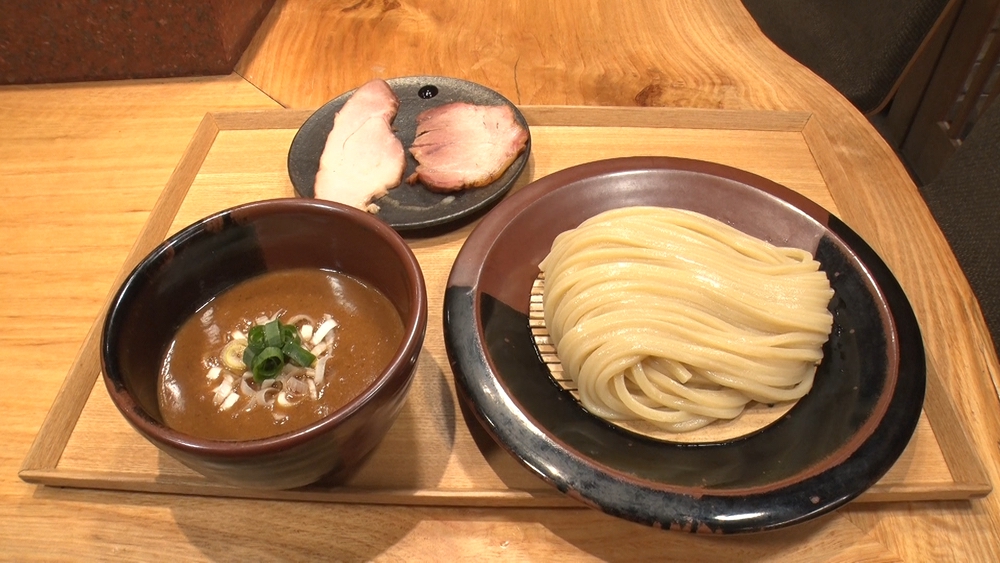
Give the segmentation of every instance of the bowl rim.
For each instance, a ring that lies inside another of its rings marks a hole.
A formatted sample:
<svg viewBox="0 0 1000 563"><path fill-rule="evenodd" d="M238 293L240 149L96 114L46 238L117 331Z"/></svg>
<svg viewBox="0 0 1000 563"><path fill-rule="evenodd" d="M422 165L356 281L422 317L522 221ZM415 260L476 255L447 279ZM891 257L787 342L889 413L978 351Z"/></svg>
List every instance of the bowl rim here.
<svg viewBox="0 0 1000 563"><path fill-rule="evenodd" d="M427 324L427 292L422 270L412 250L400 234L375 216L345 205L333 202L292 197L260 200L234 206L201 218L167 238L145 256L131 271L116 291L105 312L100 348L101 374L112 402L132 426L157 444L191 454L242 458L275 453L300 446L325 433L347 420L394 380L402 378L412 380L414 370L410 368L421 351ZM391 360L374 381L359 395L326 417L301 428L266 438L238 441L205 439L177 431L155 419L142 407L124 384L120 366L115 354L118 338L114 334L123 321L119 314L128 304L130 297L144 283L143 274L156 265L167 255L195 239L213 234L213 227L226 224L226 218L232 218L234 224L247 224L262 216L272 216L286 213L302 213L316 215L326 215L335 220L347 220L355 223L387 242L399 260L409 288L409 297L414 306L403 322L403 339Z"/></svg>

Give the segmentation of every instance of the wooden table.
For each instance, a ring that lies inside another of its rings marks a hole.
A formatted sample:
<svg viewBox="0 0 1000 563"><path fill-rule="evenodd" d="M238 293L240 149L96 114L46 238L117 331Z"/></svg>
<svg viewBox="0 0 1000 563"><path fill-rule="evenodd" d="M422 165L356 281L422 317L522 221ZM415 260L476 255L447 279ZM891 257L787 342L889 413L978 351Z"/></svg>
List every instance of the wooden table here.
<svg viewBox="0 0 1000 563"><path fill-rule="evenodd" d="M228 498L35 486L17 478L37 434L67 375L93 361L79 351L172 172L183 175L188 146L206 113L289 108L310 109L370 78L423 74L457 76L494 88L521 106L657 106L693 109L670 114L674 120L775 119L780 113L798 118L833 208L881 253L910 297L923 331L930 370L937 376L933 397L956 411L955 428L937 428L942 434L966 433L993 484L1000 483L1000 408L997 391L1000 370L977 304L947 245L901 164L865 119L834 90L767 42L737 0L636 2L369 1L320 3L292 0L278 3L234 74L229 77L0 88L0 315L0 356L6 360L1 416L9 437L0 457L0 559L251 559L419 560L505 558L513 560L583 559L977 561L1000 561L1000 503L996 494L973 500L857 503L801 526L754 536L711 538L651 530L580 508L405 506ZM439 337L431 340L425 353L440 365L447 365ZM560 109L541 107L530 111L557 120ZM761 154L780 169L783 155ZM55 411L47 425L69 415Z"/></svg>

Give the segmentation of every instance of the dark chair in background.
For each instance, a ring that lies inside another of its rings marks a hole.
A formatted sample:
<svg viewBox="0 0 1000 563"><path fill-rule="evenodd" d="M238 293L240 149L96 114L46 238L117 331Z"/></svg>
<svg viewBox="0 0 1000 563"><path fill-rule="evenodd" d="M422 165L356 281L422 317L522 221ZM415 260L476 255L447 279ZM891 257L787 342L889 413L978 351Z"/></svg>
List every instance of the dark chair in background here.
<svg viewBox="0 0 1000 563"><path fill-rule="evenodd" d="M872 114L881 110L892 96L907 68L919 53L951 0L743 0L744 5L763 31L777 46L831 84L864 113Z"/></svg>
<svg viewBox="0 0 1000 563"><path fill-rule="evenodd" d="M1000 0L742 0L764 33L778 46L826 80L866 114L909 167L916 183L931 183L984 111L1000 93Z"/></svg>
<svg viewBox="0 0 1000 563"><path fill-rule="evenodd" d="M890 107L883 132L899 151L919 182L931 182L974 127L987 107L1000 95L1000 0L961 0L938 58L918 99L910 106L905 107L900 98L904 95L902 88Z"/></svg>
<svg viewBox="0 0 1000 563"><path fill-rule="evenodd" d="M949 242L978 299L994 343L994 348L1000 356L1000 103L993 103L983 113L971 132L946 164L934 181L921 188L924 198Z"/></svg>

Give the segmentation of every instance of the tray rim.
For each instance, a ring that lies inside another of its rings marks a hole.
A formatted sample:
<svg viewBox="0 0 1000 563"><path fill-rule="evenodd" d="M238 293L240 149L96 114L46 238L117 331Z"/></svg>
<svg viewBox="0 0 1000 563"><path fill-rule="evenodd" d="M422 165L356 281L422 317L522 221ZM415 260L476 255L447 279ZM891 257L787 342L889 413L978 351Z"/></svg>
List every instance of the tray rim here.
<svg viewBox="0 0 1000 563"><path fill-rule="evenodd" d="M111 286L98 315L85 338L22 463L18 476L28 484L182 494L189 493L168 479L119 479L113 482L102 480L99 472L60 470L59 462L100 374L99 347L102 321L112 295L130 271L149 251L162 242L220 132L271 129L297 129L316 109L273 109L206 113L152 209L147 220ZM801 134L826 185L844 174L834 150L809 111L783 111L587 106L518 106L530 126L704 129L788 132ZM951 485L930 489L925 485L892 485L891 490L880 490L878 482L859 498L860 502L963 500L985 496L993 490L988 475L944 385L929 361L924 411L953 481ZM209 496L236 496L252 498L273 498L385 504L452 506L578 507L582 504L554 492L507 489L482 495L456 492L433 496L410 490L398 491L387 500L376 499L371 493L345 487L326 491L303 491L253 492L209 484L199 486L198 494Z"/></svg>

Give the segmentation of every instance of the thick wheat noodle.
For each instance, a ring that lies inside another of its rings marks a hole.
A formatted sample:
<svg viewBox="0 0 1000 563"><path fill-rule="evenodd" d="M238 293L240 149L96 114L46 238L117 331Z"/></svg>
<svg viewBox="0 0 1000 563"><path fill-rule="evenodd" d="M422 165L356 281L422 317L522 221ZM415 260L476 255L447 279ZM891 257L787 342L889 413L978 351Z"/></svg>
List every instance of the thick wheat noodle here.
<svg viewBox="0 0 1000 563"><path fill-rule="evenodd" d="M605 212L558 236L540 267L545 277L543 308L545 324L566 374L576 383L584 408L609 420L644 420L675 432L694 430L715 420L736 418L751 401L770 403L795 400L808 393L832 326L832 316L827 308L833 294L828 279L810 253L802 249L777 247L703 215L686 210L652 207L632 207Z"/></svg>
<svg viewBox="0 0 1000 563"><path fill-rule="evenodd" d="M580 331L574 331L557 344L558 355L565 366L584 375L589 370L599 369L594 353L598 350L614 351L630 355L641 353L651 356L659 356L683 363L686 367L728 373L752 372L763 383L780 386L794 383L801 379L803 363L815 363L822 359L822 354L811 347L799 350L771 347L735 346L723 336L710 337L673 332L670 325L657 319L642 318L647 327L633 328L637 314L631 318L614 321L615 325L593 328L583 321ZM604 345L610 340L617 340L618 346L610 347ZM669 350L669 356L660 350Z"/></svg>
<svg viewBox="0 0 1000 563"><path fill-rule="evenodd" d="M758 326L763 330L773 330L779 326L816 327L828 314L825 308L829 297L824 300L812 294L807 284L812 280L812 286L829 283L825 276L781 276L777 279L806 277L776 286L774 276L757 276L749 274L742 280L720 280L714 276L697 271L677 270L687 265L672 266L629 263L610 263L560 272L560 283L550 291L547 275L545 298L559 308L563 300L571 300L590 289L595 293L602 293L615 285L633 281L650 284L647 291L654 300L658 295L666 298L681 299L705 309L716 311L721 318L750 319L743 324ZM565 326L561 318L553 318L556 329L552 334L558 337L558 327ZM782 292L798 293L798 297L779 297L774 294ZM754 285L771 285L768 291L754 290ZM585 302L591 298L585 295Z"/></svg>
<svg viewBox="0 0 1000 563"><path fill-rule="evenodd" d="M731 318L727 320L714 315L681 299L667 300L658 299L650 300L640 285L623 283L609 288L599 288L585 296L579 295L572 301L564 305L564 314L555 320L565 325L573 326L579 323L582 316L590 312L593 316L637 306L657 309L664 315L672 315L686 326L697 326L704 330L720 331L732 334L735 328L744 330L735 337L747 341L765 342L776 346L786 342L795 343L795 336L802 336L811 341L819 339L821 345L825 339L822 335L806 332L791 332L778 334L762 330L767 327L759 321L756 326L747 326Z"/></svg>

